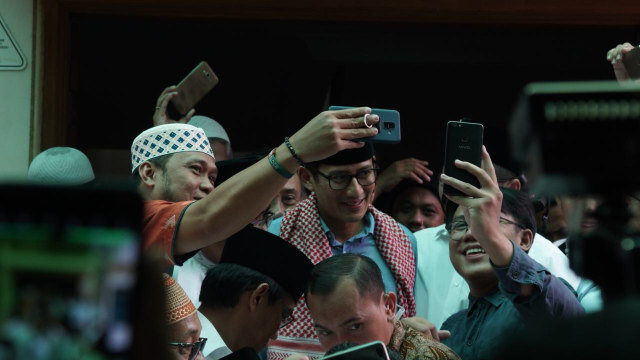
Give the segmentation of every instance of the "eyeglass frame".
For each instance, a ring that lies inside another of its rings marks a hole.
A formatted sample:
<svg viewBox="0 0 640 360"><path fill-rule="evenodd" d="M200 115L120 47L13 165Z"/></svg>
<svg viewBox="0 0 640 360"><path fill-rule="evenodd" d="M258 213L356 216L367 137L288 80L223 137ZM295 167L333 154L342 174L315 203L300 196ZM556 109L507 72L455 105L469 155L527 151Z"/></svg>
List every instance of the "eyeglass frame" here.
<svg viewBox="0 0 640 360"><path fill-rule="evenodd" d="M514 225L524 230L527 228L523 225L519 223L505 218L501 216L500 215L499 220L503 222L503 224L507 224ZM451 238L453 239L453 238L452 234L454 230L452 230L452 226L451 225L455 222L453 221L452 221L444 226L449 233ZM454 231L459 231L463 234L467 232L469 229L469 224L465 222L467 221L462 221L466 225L464 231L460 229L461 230L456 230ZM454 239L455 240L460 240L458 239Z"/></svg>
<svg viewBox="0 0 640 360"><path fill-rule="evenodd" d="M176 346L182 348L190 347L192 349L191 350L188 357L189 360L192 360L196 358L199 352L201 352L204 348L207 341L207 338L198 338L200 339L196 342L191 343L175 342L171 342L167 344L171 346Z"/></svg>
<svg viewBox="0 0 640 360"><path fill-rule="evenodd" d="M293 314L293 309L286 309L283 304L283 311L280 322L279 329L281 329L285 327L296 320Z"/></svg>
<svg viewBox="0 0 640 360"><path fill-rule="evenodd" d="M356 174L351 174L345 173L340 175L348 176L349 178L345 183L343 188L336 189L332 184L332 178L337 175L328 175L321 172L317 169L313 169L312 171L318 174L328 180L329 186L332 190L338 191L346 189L355 177L358 184L362 186L370 186L376 183L378 174L380 168L372 167L374 168L369 168L357 171ZM362 184L358 176L359 173L365 172L366 171L374 171L374 178L372 183L368 184Z"/></svg>

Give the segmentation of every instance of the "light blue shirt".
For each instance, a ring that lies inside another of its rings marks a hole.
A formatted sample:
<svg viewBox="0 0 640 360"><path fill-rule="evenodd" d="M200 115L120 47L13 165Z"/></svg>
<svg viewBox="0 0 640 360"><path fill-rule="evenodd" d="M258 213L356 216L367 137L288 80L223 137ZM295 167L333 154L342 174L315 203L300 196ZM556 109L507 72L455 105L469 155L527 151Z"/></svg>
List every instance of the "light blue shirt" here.
<svg viewBox="0 0 640 360"><path fill-rule="evenodd" d="M364 224L363 228L360 232L349 239L343 244L336 240L334 235L321 217L320 219L322 228L328 238L332 251L333 255L344 253L352 253L366 256L372 259L380 268L386 292L392 292L397 294L397 290L395 279L387 264L382 257L375 244L374 231L375 226L374 222L374 218L371 212L367 211L364 218ZM402 224L398 224L406 234L411 244L414 255L414 259L417 265L416 239L412 232ZM280 230L282 217L272 220L268 230L275 235L280 235Z"/></svg>

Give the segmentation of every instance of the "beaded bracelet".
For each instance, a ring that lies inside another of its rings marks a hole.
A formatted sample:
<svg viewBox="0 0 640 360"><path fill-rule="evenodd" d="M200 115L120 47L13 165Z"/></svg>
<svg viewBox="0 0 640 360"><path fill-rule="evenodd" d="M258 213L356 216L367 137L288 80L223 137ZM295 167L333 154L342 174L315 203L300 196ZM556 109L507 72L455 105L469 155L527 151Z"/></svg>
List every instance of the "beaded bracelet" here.
<svg viewBox="0 0 640 360"><path fill-rule="evenodd" d="M290 179L293 175L293 174L289 172L284 168L280 165L276 158L275 154L276 148L275 148L269 153L268 158L268 160L270 164L276 172L285 178Z"/></svg>
<svg viewBox="0 0 640 360"><path fill-rule="evenodd" d="M287 147L291 153L294 158L300 166L305 167L306 167L306 165L300 158L296 153L294 149L289 140L289 137L285 137L284 139Z"/></svg>

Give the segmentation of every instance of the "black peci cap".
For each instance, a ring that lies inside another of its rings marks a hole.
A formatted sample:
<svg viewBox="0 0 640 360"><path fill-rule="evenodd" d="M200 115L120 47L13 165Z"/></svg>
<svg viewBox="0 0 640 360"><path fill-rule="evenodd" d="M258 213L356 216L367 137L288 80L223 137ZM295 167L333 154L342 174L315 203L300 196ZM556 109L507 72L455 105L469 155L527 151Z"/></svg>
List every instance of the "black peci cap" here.
<svg viewBox="0 0 640 360"><path fill-rule="evenodd" d="M311 164L343 165L355 164L371 159L375 154L374 147L371 142L365 142L364 146L360 148L350 149L343 150L329 157L319 161L314 162Z"/></svg>
<svg viewBox="0 0 640 360"><path fill-rule="evenodd" d="M278 236L251 226L248 226L227 239L222 253L220 263L229 263L246 267L261 273L271 278L281 286L296 302L302 296L313 265L311 261L301 251Z"/></svg>

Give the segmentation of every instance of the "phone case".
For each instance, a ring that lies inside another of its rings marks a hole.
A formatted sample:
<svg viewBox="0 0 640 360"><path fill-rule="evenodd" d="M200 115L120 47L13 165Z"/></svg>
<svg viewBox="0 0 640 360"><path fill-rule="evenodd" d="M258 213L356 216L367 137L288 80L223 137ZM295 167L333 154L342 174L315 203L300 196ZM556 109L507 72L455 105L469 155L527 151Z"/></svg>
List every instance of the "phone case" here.
<svg viewBox="0 0 640 360"><path fill-rule="evenodd" d="M368 343L354 346L345 350L340 351L324 357L318 360L332 359L330 360L389 360L388 352L385 345L380 340Z"/></svg>
<svg viewBox="0 0 640 360"><path fill-rule="evenodd" d="M218 82L218 78L206 61L203 61L190 72L177 86L178 95L171 99L171 101L180 115L184 115L194 107L212 88L216 86Z"/></svg>
<svg viewBox="0 0 640 360"><path fill-rule="evenodd" d="M401 140L401 136L400 115L398 111L394 110L386 109L372 108L372 114L379 115L380 121L374 125L379 131L377 135L372 137L361 139L364 141L368 141L389 144L398 144ZM338 106L330 106L327 110L339 110L348 109L354 107Z"/></svg>
<svg viewBox="0 0 640 360"><path fill-rule="evenodd" d="M623 62L627 71L627 72L632 79L640 79L640 47L636 47L624 55Z"/></svg>
<svg viewBox="0 0 640 360"><path fill-rule="evenodd" d="M457 121L449 121L447 125L446 136L445 159L445 166L444 173L461 181L469 183L479 188L480 186L478 179L467 171L457 168L454 162L456 159L472 163L479 167L481 166L481 156L483 140L483 125L477 123L473 123ZM443 190L445 194L454 195L468 196L467 195L452 187L445 185Z"/></svg>

